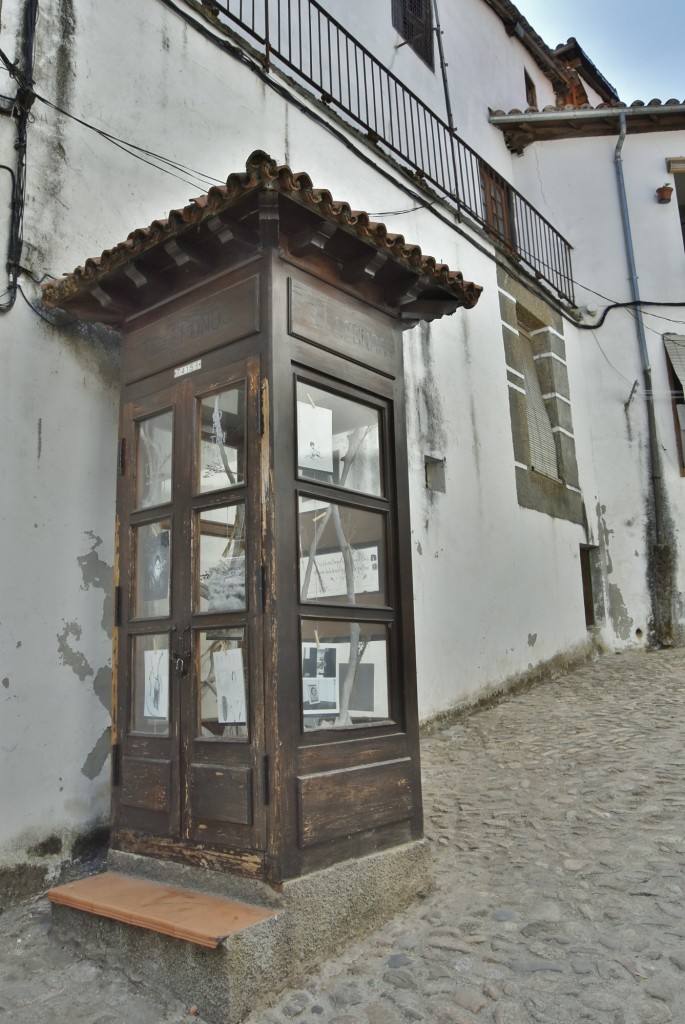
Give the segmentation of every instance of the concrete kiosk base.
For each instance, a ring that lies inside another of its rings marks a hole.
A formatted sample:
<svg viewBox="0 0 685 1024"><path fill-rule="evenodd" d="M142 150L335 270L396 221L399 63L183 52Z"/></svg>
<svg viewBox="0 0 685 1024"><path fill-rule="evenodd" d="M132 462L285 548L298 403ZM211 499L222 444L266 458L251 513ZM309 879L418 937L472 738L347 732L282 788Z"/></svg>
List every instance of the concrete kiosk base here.
<svg viewBox="0 0 685 1024"><path fill-rule="evenodd" d="M431 876L429 845L424 839L333 866L283 883L277 890L265 884L218 872L111 851L108 866L114 871L188 889L252 903L278 910L276 916L244 929L211 949L65 906L52 905L53 930L58 937L78 941L86 954L106 954L108 962L140 977L189 1004L197 1005L202 1016L213 1024L236 1024L254 1009L267 1005L276 994L363 934L370 932L430 889Z"/></svg>

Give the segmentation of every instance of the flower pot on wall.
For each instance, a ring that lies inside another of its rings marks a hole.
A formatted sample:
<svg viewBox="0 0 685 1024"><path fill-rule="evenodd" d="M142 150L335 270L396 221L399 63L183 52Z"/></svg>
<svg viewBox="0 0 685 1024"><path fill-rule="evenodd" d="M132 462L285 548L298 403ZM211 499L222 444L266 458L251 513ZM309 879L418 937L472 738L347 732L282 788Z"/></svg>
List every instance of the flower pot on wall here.
<svg viewBox="0 0 685 1024"><path fill-rule="evenodd" d="M656 189L657 198L660 204L670 203L673 191L673 187L668 183Z"/></svg>

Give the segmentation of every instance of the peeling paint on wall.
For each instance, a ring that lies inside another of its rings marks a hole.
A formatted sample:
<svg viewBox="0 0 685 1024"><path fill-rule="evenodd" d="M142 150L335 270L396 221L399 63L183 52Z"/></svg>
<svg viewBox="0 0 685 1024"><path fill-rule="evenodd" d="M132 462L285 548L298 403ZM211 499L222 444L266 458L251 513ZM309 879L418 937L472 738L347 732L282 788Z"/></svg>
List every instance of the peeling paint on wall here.
<svg viewBox="0 0 685 1024"><path fill-rule="evenodd" d="M614 531L608 528L605 518L606 506L597 503L596 510L598 525L599 546L606 566L608 614L615 634L624 641L631 639L633 620L629 614L621 590L617 584L610 581L609 577L614 570L609 547L610 539Z"/></svg>
<svg viewBox="0 0 685 1024"><path fill-rule="evenodd" d="M110 666L103 666L98 670L93 683L93 690L105 709L109 712L111 711L112 689L112 672Z"/></svg>
<svg viewBox="0 0 685 1024"><path fill-rule="evenodd" d="M614 631L622 640L626 640L630 639L632 631L633 619L629 615L621 591L617 585L608 581L608 602L609 614Z"/></svg>
<svg viewBox="0 0 685 1024"><path fill-rule="evenodd" d="M79 641L82 635L82 627L76 622L66 622L63 631L57 635L59 658L66 667L70 667L82 682L89 676L95 675L92 668L83 654L72 647L69 642L70 636Z"/></svg>
<svg viewBox="0 0 685 1024"><path fill-rule="evenodd" d="M110 753L111 747L111 728L108 726L104 731L91 751L85 761L81 769L81 773L90 780L94 780L101 772Z"/></svg>
<svg viewBox="0 0 685 1024"><path fill-rule="evenodd" d="M529 633L528 636L528 645L531 647L535 646L535 644L537 640L537 633Z"/></svg>
<svg viewBox="0 0 685 1024"><path fill-rule="evenodd" d="M113 623L113 568L98 556L97 550L102 544L102 539L91 531L87 531L85 535L93 541L92 545L87 553L77 558L83 580L81 589L87 590L91 587L103 589L105 595L103 601L102 627L110 638L112 637Z"/></svg>
<svg viewBox="0 0 685 1024"><path fill-rule="evenodd" d="M2 686L6 689L10 688L9 687L10 683L9 677L4 677L2 680Z"/></svg>

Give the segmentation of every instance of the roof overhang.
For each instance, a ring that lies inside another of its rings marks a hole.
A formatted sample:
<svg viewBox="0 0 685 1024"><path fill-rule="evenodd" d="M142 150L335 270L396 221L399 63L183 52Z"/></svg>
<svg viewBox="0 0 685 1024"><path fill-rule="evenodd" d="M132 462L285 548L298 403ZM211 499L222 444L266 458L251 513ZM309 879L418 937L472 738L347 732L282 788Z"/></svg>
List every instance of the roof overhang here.
<svg viewBox="0 0 685 1024"><path fill-rule="evenodd" d="M619 97L617 91L601 73L575 38L571 36L565 44L561 44L553 51L555 56L559 60L568 68L578 71L584 80L597 92L604 102L619 102Z"/></svg>
<svg viewBox="0 0 685 1024"><path fill-rule="evenodd" d="M367 213L352 210L347 203L335 201L327 190L315 189L308 175L278 165L266 153L257 150L248 159L245 173L231 174L225 183L147 227L133 231L125 241L89 260L61 279L43 285L43 301L47 307L64 309L84 320L124 326L127 321L164 301L199 285L266 248L278 247L294 258L322 260L345 283L408 324L434 319L477 304L482 288L406 241L402 235L389 232L384 224L372 221Z"/></svg>
<svg viewBox="0 0 685 1024"><path fill-rule="evenodd" d="M630 106L621 105L601 105L595 108L583 107L546 108L542 111L528 110L524 112L515 109L506 114L502 110L491 111L490 122L504 133L506 144L513 152L520 153L528 145L534 142L606 136L618 134L621 114L625 115L628 130L631 134L638 133L685 130L685 102L669 100L662 104L658 99L645 104L638 101Z"/></svg>

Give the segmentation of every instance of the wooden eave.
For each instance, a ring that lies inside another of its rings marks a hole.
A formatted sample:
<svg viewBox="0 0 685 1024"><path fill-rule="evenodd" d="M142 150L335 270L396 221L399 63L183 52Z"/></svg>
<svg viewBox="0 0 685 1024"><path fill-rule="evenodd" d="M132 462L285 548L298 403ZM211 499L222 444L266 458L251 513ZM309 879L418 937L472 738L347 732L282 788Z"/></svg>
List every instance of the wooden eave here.
<svg viewBox="0 0 685 1024"><path fill-rule="evenodd" d="M490 123L503 132L506 144L512 152L519 153L532 142L550 141L616 135L619 130L619 114L624 113L630 134L685 130L685 102L670 100L665 103L655 100L646 104L637 102L628 107L622 104L604 104L597 107L568 107L560 109L550 108L540 111L531 108L526 111L512 110L507 113L500 110L491 111Z"/></svg>
<svg viewBox="0 0 685 1024"><path fill-rule="evenodd" d="M225 186L216 187L184 208L171 211L167 218L132 232L124 242L90 260L60 280L43 284L44 306L63 309L83 320L120 326L166 300L192 289L267 248L277 247L294 260L324 263L329 274L405 321L430 320L476 304L482 288L405 241L402 235L390 233L384 224L372 221L365 212L353 211L348 204L334 201L329 191L314 188L308 176L276 164L268 155L257 150L247 161L245 173L229 175Z"/></svg>

